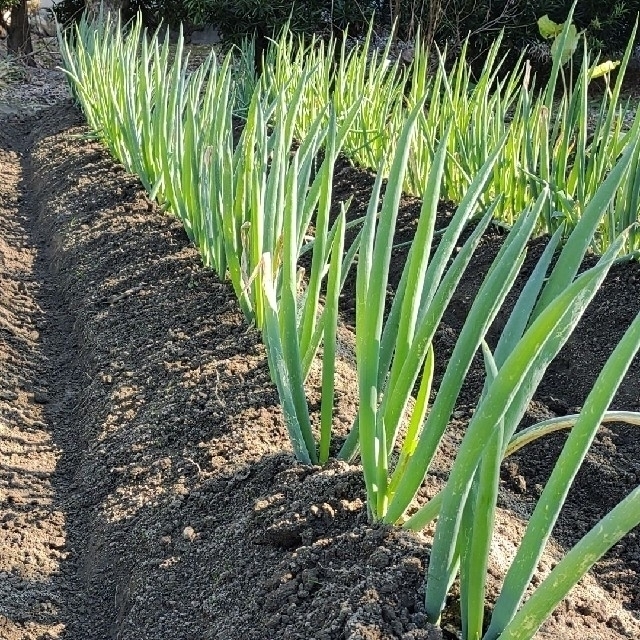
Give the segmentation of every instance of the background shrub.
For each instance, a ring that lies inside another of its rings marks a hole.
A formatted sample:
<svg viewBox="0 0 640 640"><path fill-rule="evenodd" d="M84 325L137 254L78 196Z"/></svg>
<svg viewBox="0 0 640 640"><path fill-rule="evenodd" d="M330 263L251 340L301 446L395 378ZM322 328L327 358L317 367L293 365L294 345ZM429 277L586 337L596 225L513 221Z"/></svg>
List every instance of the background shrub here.
<svg viewBox="0 0 640 640"><path fill-rule="evenodd" d="M412 37L420 24L428 40L435 41L439 44L449 43L455 50L469 34L471 49L480 55L485 52L500 30L505 29L504 47L520 49L522 46L541 43L536 20L547 13L552 20L560 23L564 21L572 5L572 0L393 0L380 8L388 24L397 18L399 35L406 38ZM632 31L636 16L640 10L640 0L614 0L611 4L595 0L579 0L574 15L574 21L579 30L586 30L589 41L592 47L605 53L614 53L624 50Z"/></svg>
<svg viewBox="0 0 640 640"><path fill-rule="evenodd" d="M197 23L213 23L228 37L233 40L256 33L271 36L289 21L292 29L297 31L320 32L328 28L343 29L349 25L351 29L360 30L364 29L380 4L377 0L299 0L295 2L284 0L184 0L190 16Z"/></svg>

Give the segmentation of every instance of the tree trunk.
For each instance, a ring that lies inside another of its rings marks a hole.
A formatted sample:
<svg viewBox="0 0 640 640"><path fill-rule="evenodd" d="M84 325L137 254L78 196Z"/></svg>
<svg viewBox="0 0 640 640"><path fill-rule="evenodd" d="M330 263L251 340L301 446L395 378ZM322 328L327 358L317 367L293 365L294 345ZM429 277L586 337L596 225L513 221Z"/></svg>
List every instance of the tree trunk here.
<svg viewBox="0 0 640 640"><path fill-rule="evenodd" d="M268 47L269 41L266 28L260 24L255 30L254 39L254 69L257 77L261 77L263 70L264 60Z"/></svg>
<svg viewBox="0 0 640 640"><path fill-rule="evenodd" d="M8 32L7 43L7 52L11 55L18 57L29 66L36 66L33 54L33 49L29 27L29 23L27 9L27 0L20 0L19 3L11 8L11 21Z"/></svg>

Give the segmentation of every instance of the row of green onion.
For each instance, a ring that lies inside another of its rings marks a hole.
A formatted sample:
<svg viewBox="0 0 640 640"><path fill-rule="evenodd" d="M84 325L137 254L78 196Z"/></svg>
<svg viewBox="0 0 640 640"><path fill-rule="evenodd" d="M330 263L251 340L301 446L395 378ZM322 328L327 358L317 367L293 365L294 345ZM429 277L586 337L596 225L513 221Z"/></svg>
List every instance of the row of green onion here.
<svg viewBox="0 0 640 640"><path fill-rule="evenodd" d="M359 166L389 171L389 149L395 148L406 116L420 99L426 101L416 127L404 189L419 196L424 192L437 146L450 122L455 123L448 141L442 197L459 204L471 182L504 135L508 135L482 198L485 205L501 195L494 216L508 225L547 186L550 194L537 223L536 233L552 233L561 226L569 234L632 135L629 125L635 114L634 106L621 98L622 85L633 50L635 29L620 64L600 64L588 53L585 34L578 36L571 22L572 11L557 38L560 51L572 37L572 49L582 44L582 55L574 72L574 62L557 55L548 81L539 87L523 54L508 71L506 57L500 57L500 37L490 49L479 76L475 78L464 47L451 67L446 52L428 52L416 38L412 64L389 63L389 50L371 53L371 30L363 45L347 49L345 39L341 47L333 38L328 45L316 37L307 42L285 30L267 52L262 78L253 79L252 68L245 66L241 74L250 87L260 83L271 97L284 91L289 100L299 77L307 76L295 127L296 137L301 138L330 101L339 121L356 102L362 107L342 151ZM640 183L635 167L630 167L592 239L592 249L601 254L621 232L638 219ZM640 252L640 234L632 228L622 250L626 253ZM597 108L589 99L597 81L604 84ZM611 87L610 72L617 66L616 82ZM240 59L252 61L247 53Z"/></svg>

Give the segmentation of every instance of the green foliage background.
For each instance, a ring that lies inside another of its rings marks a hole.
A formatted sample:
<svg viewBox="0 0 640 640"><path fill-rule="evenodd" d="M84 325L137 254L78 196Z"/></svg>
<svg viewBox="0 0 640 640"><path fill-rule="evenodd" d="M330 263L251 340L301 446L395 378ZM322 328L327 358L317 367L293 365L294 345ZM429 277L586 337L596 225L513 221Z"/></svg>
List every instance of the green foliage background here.
<svg viewBox="0 0 640 640"><path fill-rule="evenodd" d="M439 43L447 42L457 44L470 34L471 48L481 51L486 51L500 29L505 28L504 46L518 48L540 40L536 20L547 13L553 21L563 23L570 10L573 0L399 0L383 6L383 13L390 19L389 6L393 8L399 19L400 34L409 36L418 24L428 28L430 24L435 40ZM640 10L640 0L614 0L610 3L596 0L578 0L573 20L579 30L586 30L591 46L606 53L624 50L632 31L636 17Z"/></svg>
<svg viewBox="0 0 640 640"><path fill-rule="evenodd" d="M539 17L547 13L553 21L564 22L573 0L297 0L293 2L285 0L123 0L124 18L130 18L139 10L148 26L157 26L161 21L175 26L182 22L196 26L202 24L215 24L230 42L256 33L269 38L289 20L293 30L317 33L342 30L348 26L353 34L362 34L373 15L377 27L388 29L396 19L399 37L411 38L419 27L441 46L446 43L455 50L468 35L471 53L481 54L487 51L501 29L505 29L503 48L517 50L528 44L541 43L536 22ZM619 52L625 48L640 8L640 0L613 0L612 4L598 0L579 0L574 16L574 21L579 30L586 30L589 42L593 48L607 54ZM84 0L62 0L57 6L56 12L62 22L67 22L82 11ZM17 0L0 0L0 8L4 8Z"/></svg>

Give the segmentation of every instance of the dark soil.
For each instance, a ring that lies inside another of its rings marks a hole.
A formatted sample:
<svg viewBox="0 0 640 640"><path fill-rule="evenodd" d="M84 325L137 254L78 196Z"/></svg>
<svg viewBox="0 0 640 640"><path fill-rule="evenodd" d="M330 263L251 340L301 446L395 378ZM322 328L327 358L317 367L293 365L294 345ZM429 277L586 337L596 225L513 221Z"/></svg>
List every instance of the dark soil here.
<svg viewBox="0 0 640 640"><path fill-rule="evenodd" d="M456 615L453 601L443 630L426 625L422 602L424 576L429 554L430 531L417 535L368 524L360 468L335 461L323 469L300 466L293 460L259 334L244 323L231 288L204 269L179 224L147 200L139 185L88 136L80 115L68 102L28 120L6 119L0 128L0 634L1 640L221 639L434 639L455 637ZM527 415L529 423L580 407L602 364L640 308L640 265L627 264L614 268L578 330L552 367ZM640 637L640 530L629 533L566 599L538 635L537 639L615 640ZM554 533L553 548L540 564L540 574L640 481L640 441L636 427L602 427ZM561 434L529 447L506 462L488 595L494 597L507 562L563 442ZM438 331L436 348L441 372L473 297L504 236L495 228L486 234L470 271ZM424 499L440 484L483 381L480 365L471 372L434 475L423 489ZM336 175L336 200L355 193L353 215L368 201L372 177L343 164ZM640 410L640 362L636 359L615 401L615 409ZM401 215L402 239L409 239L419 203L408 199ZM533 241L525 272L544 244ZM348 287L343 312L349 323Z"/></svg>

